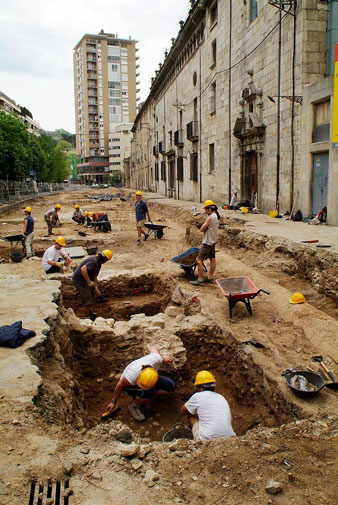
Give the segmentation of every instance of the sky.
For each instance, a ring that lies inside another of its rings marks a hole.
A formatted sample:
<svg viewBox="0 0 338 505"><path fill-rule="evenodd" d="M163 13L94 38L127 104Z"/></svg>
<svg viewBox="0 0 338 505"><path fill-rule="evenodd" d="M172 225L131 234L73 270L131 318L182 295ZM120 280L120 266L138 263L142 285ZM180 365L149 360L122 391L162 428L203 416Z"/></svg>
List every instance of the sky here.
<svg viewBox="0 0 338 505"><path fill-rule="evenodd" d="M130 38L138 40L141 88L141 101L145 100L149 94L150 82L160 62L164 61L164 50L171 47L171 38L178 35L180 19L185 20L190 8L190 0L1 0L0 15L1 19L0 42L0 90L17 103L28 108L44 130L54 130L60 128L75 133L74 89L73 78L73 48L85 33L98 34L102 28L107 33L117 33L119 38Z"/></svg>

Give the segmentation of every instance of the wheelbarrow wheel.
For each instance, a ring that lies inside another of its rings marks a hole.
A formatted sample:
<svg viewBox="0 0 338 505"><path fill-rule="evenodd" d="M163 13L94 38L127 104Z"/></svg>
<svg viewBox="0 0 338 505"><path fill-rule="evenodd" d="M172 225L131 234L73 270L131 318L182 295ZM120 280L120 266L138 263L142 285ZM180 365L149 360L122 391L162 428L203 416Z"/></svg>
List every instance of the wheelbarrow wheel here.
<svg viewBox="0 0 338 505"><path fill-rule="evenodd" d="M160 229L155 231L157 240L158 239L161 239L162 238L164 233L163 234L163 230Z"/></svg>

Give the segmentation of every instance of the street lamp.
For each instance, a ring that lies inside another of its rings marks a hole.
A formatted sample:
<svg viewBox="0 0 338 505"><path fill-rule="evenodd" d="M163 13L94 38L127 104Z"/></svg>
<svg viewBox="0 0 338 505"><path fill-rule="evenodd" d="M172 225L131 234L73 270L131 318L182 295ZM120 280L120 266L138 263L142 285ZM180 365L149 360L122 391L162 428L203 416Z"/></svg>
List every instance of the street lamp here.
<svg viewBox="0 0 338 505"><path fill-rule="evenodd" d="M288 96L290 95L278 95L274 96L267 96L270 101L274 103L276 103L277 102L273 99L276 98L285 98L293 102L295 102L301 104L302 104L303 100L303 99L302 95Z"/></svg>

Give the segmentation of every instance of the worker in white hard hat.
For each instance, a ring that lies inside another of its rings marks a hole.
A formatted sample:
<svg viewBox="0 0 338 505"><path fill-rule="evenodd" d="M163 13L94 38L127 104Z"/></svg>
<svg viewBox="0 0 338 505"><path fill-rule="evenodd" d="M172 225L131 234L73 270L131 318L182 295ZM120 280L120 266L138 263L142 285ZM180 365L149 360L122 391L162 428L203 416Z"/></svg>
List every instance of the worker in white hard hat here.
<svg viewBox="0 0 338 505"><path fill-rule="evenodd" d="M198 279L190 282L192 285L201 286L206 283L213 282L213 277L216 267L216 257L215 250L219 226L220 216L218 212L218 208L212 200L206 200L203 206L204 210L207 215L207 219L200 229L203 234L202 244L197 259L197 263ZM209 273L205 278L203 272L203 262L208 259L210 260L210 268Z"/></svg>
<svg viewBox="0 0 338 505"><path fill-rule="evenodd" d="M231 412L227 401L223 396L215 392L216 380L211 372L204 370L197 373L194 384L196 386L197 392L180 408L180 415L188 415L189 423L193 433L194 439L206 440L216 438L228 438L236 435L232 427L231 420Z"/></svg>
<svg viewBox="0 0 338 505"><path fill-rule="evenodd" d="M24 228L23 230L24 240L23 244L24 248L24 253L27 259L34 255L34 247L33 243L34 237L34 220L31 215L32 211L32 207L26 207L24 210L25 215L24 220Z"/></svg>
<svg viewBox="0 0 338 505"><path fill-rule="evenodd" d="M61 208L61 204L58 204L54 207L50 209L45 213L44 218L47 224L48 230L48 236L53 235L53 227L57 226L57 225L61 226L61 224L58 213Z"/></svg>
<svg viewBox="0 0 338 505"><path fill-rule="evenodd" d="M139 246L141 243L141 238L143 234L145 242L148 239L149 235L146 231L145 226L146 219L150 220L149 211L146 202L142 198L142 191L137 191L135 195L136 199L135 203L136 221L137 230L138 234L137 245Z"/></svg>
<svg viewBox="0 0 338 505"><path fill-rule="evenodd" d="M72 220L79 224L83 225L85 221L85 218L83 210L76 204L74 207L74 212L72 218Z"/></svg>
<svg viewBox="0 0 338 505"><path fill-rule="evenodd" d="M116 408L118 400L122 391L132 397L133 401L128 407L128 411L133 418L138 421L143 421L145 418L143 407L150 403L152 396L165 396L176 390L176 384L174 380L169 377L159 375L158 371L162 363L170 364L174 361L170 356L159 352L156 348L152 348L149 354L133 361L125 368L115 388L112 401L107 407L108 411L112 411Z"/></svg>
<svg viewBox="0 0 338 505"><path fill-rule="evenodd" d="M67 272L69 266L71 262L71 258L66 254L61 249L66 246L66 242L64 237L60 236L55 239L54 245L48 248L43 255L42 264L46 274L57 273L62 273ZM61 258L64 261L60 261Z"/></svg>
<svg viewBox="0 0 338 505"><path fill-rule="evenodd" d="M92 308L93 304L93 297L92 288L94 288L96 296L100 297L101 293L98 288L98 275L101 269L101 265L111 260L113 256L113 252L107 249L102 251L96 256L92 256L84 260L76 269L73 274L73 281L83 305L84 311L84 317L93 320L97 317L97 314L93 312Z"/></svg>

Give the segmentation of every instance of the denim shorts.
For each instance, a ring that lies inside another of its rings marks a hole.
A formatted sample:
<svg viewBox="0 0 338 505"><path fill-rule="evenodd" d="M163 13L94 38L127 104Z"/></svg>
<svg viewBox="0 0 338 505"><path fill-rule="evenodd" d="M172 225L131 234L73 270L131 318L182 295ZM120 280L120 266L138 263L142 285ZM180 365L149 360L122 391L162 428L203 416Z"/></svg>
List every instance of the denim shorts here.
<svg viewBox="0 0 338 505"><path fill-rule="evenodd" d="M176 387L175 381L169 377L159 376L157 382L154 387L148 390L142 390L138 385L128 386L123 388L123 392L134 398L138 397L141 398L148 399L153 397L156 391L160 390L169 393L175 391Z"/></svg>

